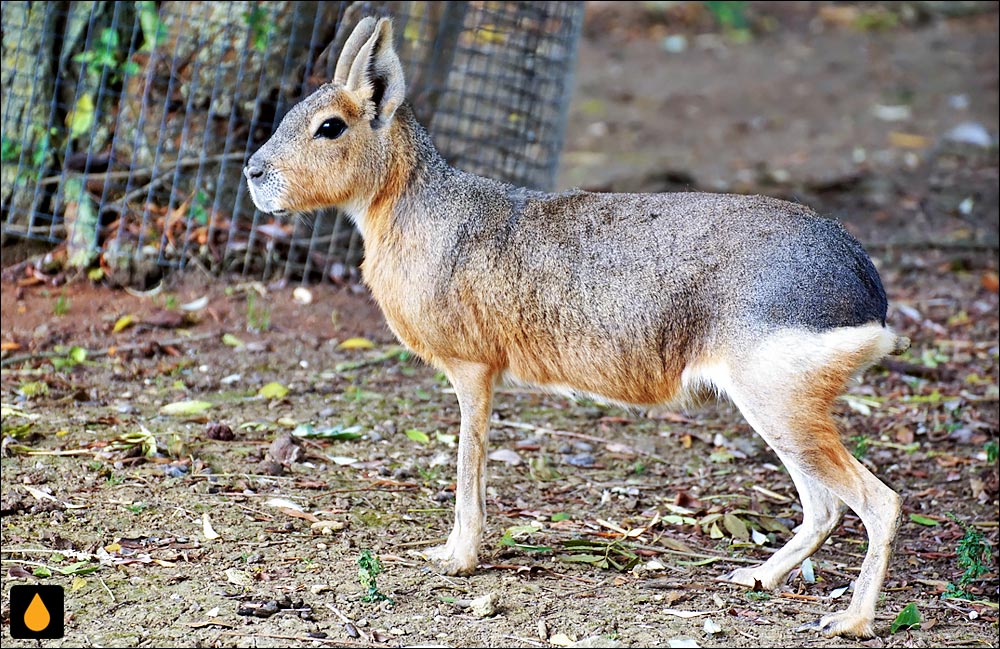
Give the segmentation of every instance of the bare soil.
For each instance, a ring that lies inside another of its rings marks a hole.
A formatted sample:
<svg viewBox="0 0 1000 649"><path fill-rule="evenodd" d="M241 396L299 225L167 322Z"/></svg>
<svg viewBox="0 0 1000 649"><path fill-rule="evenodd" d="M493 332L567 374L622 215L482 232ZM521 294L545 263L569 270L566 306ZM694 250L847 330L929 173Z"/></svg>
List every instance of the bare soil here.
<svg viewBox="0 0 1000 649"><path fill-rule="evenodd" d="M751 191L795 198L844 221L870 248L890 297L889 324L913 340L911 352L872 369L836 407L846 444L905 498L904 517L872 640L827 639L794 629L846 604L866 546L863 525L850 513L812 561L815 580L797 571L774 593L753 593L715 580L734 568L767 559L802 518L793 485L778 461L729 404L713 404L688 412L633 412L509 387L498 393L491 435L488 538L475 576L438 576L418 554L450 531L459 412L451 388L434 370L400 351L368 294L355 286L309 286L311 304L296 301L291 286L262 286L187 274L170 276L156 295L135 295L63 277L7 278L2 282L3 404L35 418L5 413L1 491L4 626L9 625L9 585L39 581L66 587L67 636L51 646L427 646L550 646L580 640L588 646L662 646L688 639L702 646L998 646L998 469L987 450L998 441L997 126L997 11L930 18L876 31L839 26L815 4L751 3L755 38L743 44L719 33L702 15L651 14L648 5L590 5L562 174L563 186L648 191L687 189ZM941 597L961 576L959 543L970 528L989 544L984 573L968 582L963 598ZM392 600L366 602L357 563L365 549L382 559L377 589ZM986 148L949 143L943 135L963 121L984 124L995 144ZM922 628L890 633L891 621L910 602L922 613ZM189 399L213 404L200 414L162 415L162 406ZM889 123L876 116L878 106L909 105L909 118ZM464 600L495 596L493 614L479 616ZM688 39L684 52L667 53L662 39L679 33ZM631 569L597 565L600 545ZM287 395L258 393L272 381L288 389ZM308 426L328 436L289 437ZM180 306L204 297L204 307L186 312ZM4 646L34 645L4 637ZM123 315L134 323L115 333ZM595 543L587 553L571 543Z"/></svg>

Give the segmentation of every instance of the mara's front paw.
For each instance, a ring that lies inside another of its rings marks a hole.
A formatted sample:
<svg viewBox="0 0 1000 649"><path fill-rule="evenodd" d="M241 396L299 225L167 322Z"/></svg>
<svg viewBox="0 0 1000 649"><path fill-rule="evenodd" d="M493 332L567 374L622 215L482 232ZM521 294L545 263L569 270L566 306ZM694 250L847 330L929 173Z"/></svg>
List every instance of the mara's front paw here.
<svg viewBox="0 0 1000 649"><path fill-rule="evenodd" d="M720 581L741 585L757 591L766 591L773 590L781 580L782 575L775 575L763 570L763 566L759 566L755 568L743 568L737 569L719 578Z"/></svg>
<svg viewBox="0 0 1000 649"><path fill-rule="evenodd" d="M449 543L444 545L431 548L423 552L424 557L434 563L438 571L445 575L455 576L472 574L476 569L478 562L477 552L463 551Z"/></svg>
<svg viewBox="0 0 1000 649"><path fill-rule="evenodd" d="M844 636L862 638L869 638L874 636L873 623L873 617L861 615L848 610L827 615L815 622L800 626L796 631L814 631L819 632L828 637L839 636Z"/></svg>

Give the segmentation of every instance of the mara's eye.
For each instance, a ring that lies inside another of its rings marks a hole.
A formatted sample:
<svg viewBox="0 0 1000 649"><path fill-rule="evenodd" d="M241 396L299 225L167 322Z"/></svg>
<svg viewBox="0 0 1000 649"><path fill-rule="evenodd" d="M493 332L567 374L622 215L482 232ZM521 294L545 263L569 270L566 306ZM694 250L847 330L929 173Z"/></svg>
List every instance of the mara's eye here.
<svg viewBox="0 0 1000 649"><path fill-rule="evenodd" d="M324 121L317 129L314 135L314 138L336 139L346 131L347 127L346 123L342 120L338 118L332 118Z"/></svg>

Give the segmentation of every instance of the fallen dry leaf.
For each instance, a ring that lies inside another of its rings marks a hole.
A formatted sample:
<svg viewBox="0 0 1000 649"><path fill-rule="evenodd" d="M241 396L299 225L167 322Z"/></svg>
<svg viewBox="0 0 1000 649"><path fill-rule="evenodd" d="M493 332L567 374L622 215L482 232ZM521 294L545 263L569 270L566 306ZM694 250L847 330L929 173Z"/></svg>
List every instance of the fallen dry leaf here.
<svg viewBox="0 0 1000 649"><path fill-rule="evenodd" d="M981 277L981 285L987 290L993 293L998 293L1000 290L1000 276L998 276L997 272L991 271L985 271Z"/></svg>
<svg viewBox="0 0 1000 649"><path fill-rule="evenodd" d="M202 517L203 529L203 535L208 540L214 540L220 538L220 535L213 529L208 512L204 512Z"/></svg>
<svg viewBox="0 0 1000 649"><path fill-rule="evenodd" d="M928 138L924 136L916 134L892 131L888 134L888 139L891 146L908 149L924 149L928 147L930 142Z"/></svg>

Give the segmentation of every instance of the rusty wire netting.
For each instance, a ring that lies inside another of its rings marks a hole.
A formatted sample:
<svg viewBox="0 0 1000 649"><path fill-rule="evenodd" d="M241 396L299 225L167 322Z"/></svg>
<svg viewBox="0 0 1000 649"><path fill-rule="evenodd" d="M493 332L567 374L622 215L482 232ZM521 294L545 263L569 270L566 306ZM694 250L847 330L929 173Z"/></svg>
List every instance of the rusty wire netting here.
<svg viewBox="0 0 1000 649"><path fill-rule="evenodd" d="M407 74L409 98L446 158L460 168L543 189L554 183L583 11L577 2L139 2L4 2L2 6L2 227L4 248L18 238L57 243L51 263L96 268L117 284L147 284L168 268L197 263L213 271L259 278L342 279L351 275L362 254L361 242L346 218L332 211L319 213L310 224L277 222L254 211L241 172L246 158L266 140L290 106L330 78L345 37L363 14L393 15L398 49Z"/></svg>

